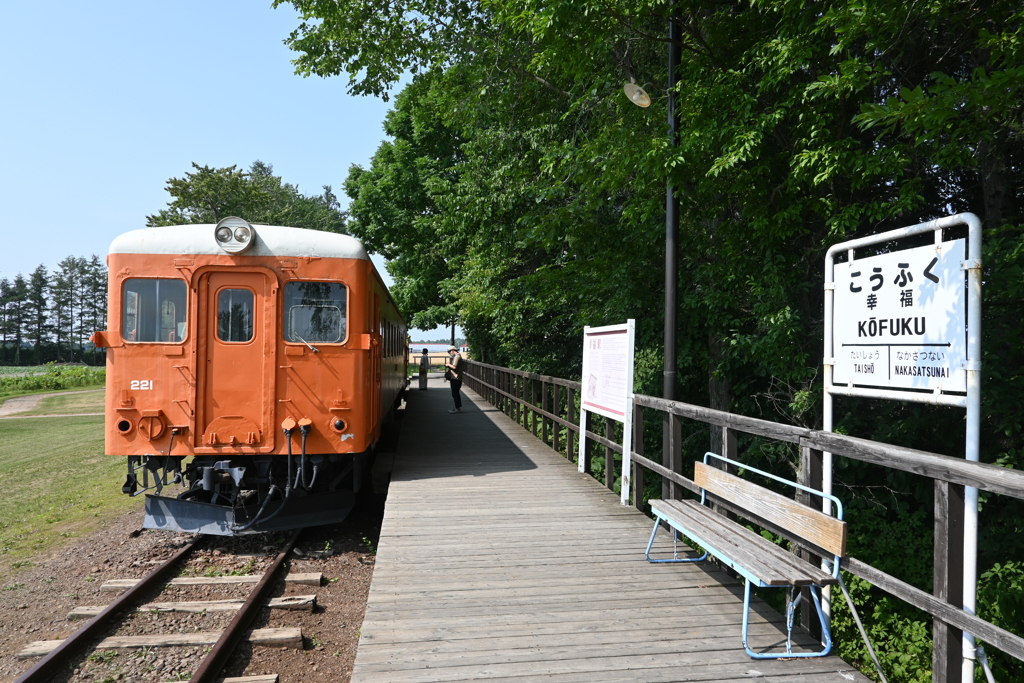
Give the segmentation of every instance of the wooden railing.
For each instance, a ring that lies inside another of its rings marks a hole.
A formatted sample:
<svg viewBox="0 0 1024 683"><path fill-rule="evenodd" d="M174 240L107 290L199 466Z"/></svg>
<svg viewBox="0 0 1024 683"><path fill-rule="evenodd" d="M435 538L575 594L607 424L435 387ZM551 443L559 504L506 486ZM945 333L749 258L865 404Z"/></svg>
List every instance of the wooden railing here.
<svg viewBox="0 0 1024 683"><path fill-rule="evenodd" d="M644 470L659 474L663 479L662 497L682 498L683 489L697 493L699 487L681 473L683 464L679 422L686 418L706 424L720 433L720 454L736 460L738 433L794 444L801 450L802 481L814 488L821 488L823 452L931 478L934 482L934 586L932 595L851 556L843 559L843 569L933 616L933 683L944 683L960 680L961 630L1020 660L1024 660L1024 639L963 610L959 582L962 575L962 530L963 486L1024 500L1024 472L838 434L798 427L644 395L634 396L633 443L631 457L631 498L637 509L643 509ZM570 460L578 455L579 382L470 361L465 384ZM611 489L616 483L614 454L623 452L613 435L617 423L607 419L603 435L592 432L587 424L583 471L591 472L592 442L605 449L604 483ZM644 457L644 408L658 411L665 422L662 463ZM766 527L800 547L801 554L812 559L818 554L778 528ZM820 508L820 499L803 501ZM803 624L810 621L811 613L805 610Z"/></svg>

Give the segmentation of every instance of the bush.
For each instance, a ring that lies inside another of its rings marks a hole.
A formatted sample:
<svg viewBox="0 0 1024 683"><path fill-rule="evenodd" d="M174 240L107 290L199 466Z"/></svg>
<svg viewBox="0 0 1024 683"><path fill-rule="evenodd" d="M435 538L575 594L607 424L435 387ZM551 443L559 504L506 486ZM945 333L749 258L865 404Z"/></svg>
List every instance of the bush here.
<svg viewBox="0 0 1024 683"><path fill-rule="evenodd" d="M105 369L85 366L65 366L53 364L48 364L45 373L10 377L6 376L0 376L0 395L17 393L53 390L55 391L77 387L101 384L105 383Z"/></svg>

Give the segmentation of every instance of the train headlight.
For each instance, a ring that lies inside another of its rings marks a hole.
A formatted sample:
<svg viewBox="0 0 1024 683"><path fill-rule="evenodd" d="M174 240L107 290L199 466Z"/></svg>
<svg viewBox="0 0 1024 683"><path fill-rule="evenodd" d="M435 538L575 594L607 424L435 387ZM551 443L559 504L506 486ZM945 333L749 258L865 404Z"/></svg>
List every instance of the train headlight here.
<svg viewBox="0 0 1024 683"><path fill-rule="evenodd" d="M255 231L251 225L243 219L231 216L223 219L216 224L214 234L219 247L225 251L232 254L244 252L255 242Z"/></svg>

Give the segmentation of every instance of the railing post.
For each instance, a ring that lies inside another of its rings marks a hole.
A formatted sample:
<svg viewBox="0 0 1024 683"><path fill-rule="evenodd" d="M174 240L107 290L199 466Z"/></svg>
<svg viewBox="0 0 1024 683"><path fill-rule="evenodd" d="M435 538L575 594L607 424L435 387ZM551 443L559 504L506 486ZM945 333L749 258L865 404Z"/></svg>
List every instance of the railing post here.
<svg viewBox="0 0 1024 683"><path fill-rule="evenodd" d="M518 425L524 426L523 417L523 408L522 401L524 396L523 383L523 377L519 375L516 375L514 380L516 389L515 394L517 398L516 405L516 414L515 418Z"/></svg>
<svg viewBox="0 0 1024 683"><path fill-rule="evenodd" d="M800 478L803 485L820 490L823 476L823 455L822 451L802 446L800 450L801 454L801 463ZM813 607L809 589L802 588L803 599L801 605L801 624L815 638L820 639L822 635L821 625L818 619L816 611ZM816 510L822 510L822 497L803 493L797 499ZM815 566L819 566L822 558L802 549L798 555Z"/></svg>
<svg viewBox="0 0 1024 683"><path fill-rule="evenodd" d="M644 507L643 495L644 491L644 468L636 462L631 463L632 474L631 478L633 502L635 508L642 511ZM643 408L638 405L634 405L633 429L632 450L639 455L644 456L643 435Z"/></svg>
<svg viewBox="0 0 1024 683"><path fill-rule="evenodd" d="M591 474L591 464L593 448L593 440L585 437L586 433L591 431L593 417L593 413L587 411L584 423L580 425L580 438L583 444L583 464L582 473Z"/></svg>
<svg viewBox="0 0 1024 683"><path fill-rule="evenodd" d="M569 387L567 397L567 422L577 425L577 413L575 407L575 390ZM572 429L567 429L567 446L566 453L567 459L571 462L576 449L576 434Z"/></svg>
<svg viewBox="0 0 1024 683"><path fill-rule="evenodd" d="M671 413L665 412L664 419L667 423L663 431L663 445L662 464L670 471L681 474L681 425L679 417ZM681 498L682 491L681 487L673 482L663 479L662 490L662 498L669 500Z"/></svg>
<svg viewBox="0 0 1024 683"><path fill-rule="evenodd" d="M722 436L721 455L732 460L738 460L738 453L737 434L735 430L729 427L722 427Z"/></svg>
<svg viewBox="0 0 1024 683"><path fill-rule="evenodd" d="M548 402L548 386L546 382L542 380L541 383L541 409L547 412L549 407ZM541 439L543 443L548 444L548 418L543 415L541 417Z"/></svg>
<svg viewBox="0 0 1024 683"><path fill-rule="evenodd" d="M499 373L497 385L496 384L498 390L501 403L502 412L506 415L508 414L508 408L510 401L507 395L507 391L508 371L503 371Z"/></svg>
<svg viewBox="0 0 1024 683"><path fill-rule="evenodd" d="M610 446L605 446L606 456L605 470L606 480L606 487L610 490L614 490L615 474L615 452ZM612 419L605 417L605 436L608 441L614 441L615 427L615 423Z"/></svg>
<svg viewBox="0 0 1024 683"><path fill-rule="evenodd" d="M727 426L721 426L718 439L712 438L712 451L717 453L732 460L736 460L738 452L737 439L737 435L735 430ZM721 461L714 461L711 465L733 474L738 474L738 468ZM716 503L711 506L716 511L731 520L736 520L737 518L735 514L728 511Z"/></svg>
<svg viewBox="0 0 1024 683"><path fill-rule="evenodd" d="M964 487L939 480L934 480L934 547L933 592L935 597L958 608L962 607L964 504ZM933 618L933 660L932 683L953 683L961 680L962 658L962 631L949 625L937 618Z"/></svg>
<svg viewBox="0 0 1024 683"><path fill-rule="evenodd" d="M561 386L556 383L553 388L553 408L552 413L561 417ZM562 425L556 422L552 425L553 431L552 439L553 445L553 450L560 453L560 440Z"/></svg>
<svg viewBox="0 0 1024 683"><path fill-rule="evenodd" d="M538 433L537 424L537 414L536 409L538 405L537 390L537 381L530 377L530 400L531 408L530 417L532 432L535 438Z"/></svg>

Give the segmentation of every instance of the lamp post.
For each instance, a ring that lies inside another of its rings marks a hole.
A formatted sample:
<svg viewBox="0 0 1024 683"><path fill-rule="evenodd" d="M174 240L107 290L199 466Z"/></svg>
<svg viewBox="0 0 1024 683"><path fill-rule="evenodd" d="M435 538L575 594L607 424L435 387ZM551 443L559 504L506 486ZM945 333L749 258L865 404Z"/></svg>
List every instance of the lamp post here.
<svg viewBox="0 0 1024 683"><path fill-rule="evenodd" d="M679 204L673 181L670 176L667 181L666 202L665 295L664 330L664 343L665 351L663 377L663 398L674 401L677 377L677 346L676 327L677 323ZM673 151L679 146L679 118L677 109L676 92L681 55L679 44L679 11L675 10L669 22L668 106L669 145Z"/></svg>
<svg viewBox="0 0 1024 683"><path fill-rule="evenodd" d="M679 221L679 203L671 177L667 179L666 196L665 283L663 392L663 397L668 400L676 400L677 370L678 251ZM679 10L675 8L669 20L668 99L668 121L670 150L675 150L679 142L679 118L677 109L676 88L681 57L680 41L681 17ZM663 464L673 471L678 471L680 463L675 462L675 445L677 440L673 438L674 423L669 413L665 413L663 425ZM652 102L646 92L632 81L623 87L625 95L636 105L646 108ZM675 484L664 481L662 495L666 498L676 498Z"/></svg>

